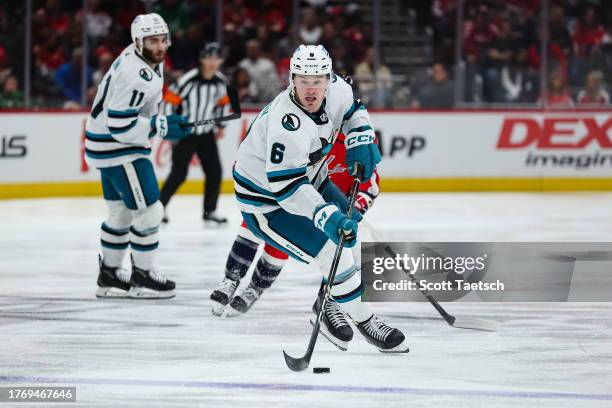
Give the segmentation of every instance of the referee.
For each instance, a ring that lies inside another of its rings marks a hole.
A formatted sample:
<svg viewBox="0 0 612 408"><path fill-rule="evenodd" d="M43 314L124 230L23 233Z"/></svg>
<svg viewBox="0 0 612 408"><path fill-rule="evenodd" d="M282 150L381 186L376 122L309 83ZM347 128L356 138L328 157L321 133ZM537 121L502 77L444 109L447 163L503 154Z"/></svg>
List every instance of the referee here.
<svg viewBox="0 0 612 408"><path fill-rule="evenodd" d="M203 219L207 225L213 225L220 226L226 223L227 219L218 215L216 210L222 177L222 172L217 145L217 140L224 136L224 124L212 125L196 126L192 135L174 144L172 151L172 164L171 171L162 188L160 200L165 209L171 198L186 179L190 163L194 153L198 155L205 177L205 187L203 205ZM227 79L219 70L222 63L221 48L217 42L211 42L204 45L199 55L199 67L191 70L184 74L170 89L172 93L166 100L166 115L174 113L187 116L189 122L223 116L227 103ZM164 213L164 222L168 223L167 212Z"/></svg>

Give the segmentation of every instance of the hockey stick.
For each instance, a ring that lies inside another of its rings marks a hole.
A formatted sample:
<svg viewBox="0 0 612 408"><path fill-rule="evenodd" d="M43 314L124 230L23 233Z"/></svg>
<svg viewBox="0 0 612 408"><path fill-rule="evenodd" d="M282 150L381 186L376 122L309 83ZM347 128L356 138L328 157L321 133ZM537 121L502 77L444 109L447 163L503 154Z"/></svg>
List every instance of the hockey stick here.
<svg viewBox="0 0 612 408"><path fill-rule="evenodd" d="M336 274L340 258L344 246L345 236L342 232L337 246L323 294L323 299L319 308L306 352L304 356L297 358L292 357L283 350L283 354L287 365L292 371L303 371L307 369L309 365L320 329L322 315L330 295L331 286ZM349 196L346 216L350 218L352 213L358 190L361 182L358 176L354 181Z"/></svg>
<svg viewBox="0 0 612 408"><path fill-rule="evenodd" d="M221 117L208 119L204 119L188 123L184 123L180 125L183 128L187 128L204 125L208 125L217 124L222 122L240 118L241 116L241 111L240 102L238 96L237 90L234 86L228 85L227 88L227 93L233 113Z"/></svg>
<svg viewBox="0 0 612 408"><path fill-rule="evenodd" d="M499 326L499 322L477 319L459 319L447 312L426 289L421 289L419 285L419 289L423 295L433 306L448 324L455 328L488 331L496 331ZM395 258L397 254L387 245L384 250L392 257ZM408 272L407 274L413 282L418 282L415 276Z"/></svg>

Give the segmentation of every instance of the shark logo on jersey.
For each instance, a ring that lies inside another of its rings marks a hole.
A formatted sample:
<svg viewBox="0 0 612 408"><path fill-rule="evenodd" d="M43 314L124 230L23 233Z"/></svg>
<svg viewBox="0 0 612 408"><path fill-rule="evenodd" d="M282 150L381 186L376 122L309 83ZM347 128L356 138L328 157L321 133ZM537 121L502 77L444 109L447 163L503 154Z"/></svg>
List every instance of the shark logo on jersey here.
<svg viewBox="0 0 612 408"><path fill-rule="evenodd" d="M287 130L292 131L296 131L300 126L300 120L298 116L292 113L290 113L285 115L282 119L282 126Z"/></svg>
<svg viewBox="0 0 612 408"><path fill-rule="evenodd" d="M143 68L139 71L140 77L147 81L151 81L153 78L153 74L150 69L146 68Z"/></svg>

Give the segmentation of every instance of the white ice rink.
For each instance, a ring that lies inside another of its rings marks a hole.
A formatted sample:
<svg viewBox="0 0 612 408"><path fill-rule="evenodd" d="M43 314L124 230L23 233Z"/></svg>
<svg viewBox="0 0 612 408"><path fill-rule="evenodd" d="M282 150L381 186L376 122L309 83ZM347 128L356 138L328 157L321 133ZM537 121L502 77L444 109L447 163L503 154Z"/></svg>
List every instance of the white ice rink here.
<svg viewBox="0 0 612 408"><path fill-rule="evenodd" d="M320 338L311 365L331 367L331 374L295 373L286 369L281 350L300 356L305 350L311 328L305 319L318 290L320 274L291 262L275 284L245 317L221 320L210 314L209 292L222 278L225 260L240 218L231 196L221 197L222 211L230 216L232 227L225 229L204 229L200 222L201 197L177 196L171 204L171 223L162 230L159 269L177 282L177 297L168 301L98 300L94 297L100 224L106 212L102 198L0 201L0 385L76 385L78 402L63 406L230 407L522 407L612 407L612 303L582 303L451 303L444 306L457 316L493 319L502 323L497 333L457 330L446 325L428 303L377 304L379 311L408 335L411 351L406 355L382 355L357 335L344 354ZM612 193L540 194L383 194L367 218L391 241L610 241L612 237Z"/></svg>

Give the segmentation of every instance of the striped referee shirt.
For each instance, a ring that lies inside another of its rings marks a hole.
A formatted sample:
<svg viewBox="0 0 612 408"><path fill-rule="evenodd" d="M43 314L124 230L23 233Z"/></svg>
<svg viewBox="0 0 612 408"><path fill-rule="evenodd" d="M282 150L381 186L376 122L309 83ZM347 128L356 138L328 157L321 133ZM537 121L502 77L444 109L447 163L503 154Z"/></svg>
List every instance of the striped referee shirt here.
<svg viewBox="0 0 612 408"><path fill-rule="evenodd" d="M226 102L228 80L221 72L216 72L211 79L204 79L200 73L200 68L194 68L183 75L175 84L171 85L169 89L177 96L175 103L165 103L165 115L176 114L187 116L189 122L218 117L228 114L228 105ZM214 131L216 127L224 127L224 123L217 125L207 125L195 127L194 133L198 135Z"/></svg>

